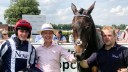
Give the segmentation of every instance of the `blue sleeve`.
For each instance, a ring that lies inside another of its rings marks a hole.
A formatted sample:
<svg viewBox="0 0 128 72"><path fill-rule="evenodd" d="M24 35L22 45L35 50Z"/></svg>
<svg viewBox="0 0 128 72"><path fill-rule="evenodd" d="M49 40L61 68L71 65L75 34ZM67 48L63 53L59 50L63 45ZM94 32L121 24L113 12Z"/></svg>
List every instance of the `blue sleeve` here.
<svg viewBox="0 0 128 72"><path fill-rule="evenodd" d="M64 36L63 35L62 40L66 40L66 37Z"/></svg>
<svg viewBox="0 0 128 72"><path fill-rule="evenodd" d="M97 60L96 62L97 58L97 53L96 52L92 54L87 60L89 67L92 66L96 65Z"/></svg>

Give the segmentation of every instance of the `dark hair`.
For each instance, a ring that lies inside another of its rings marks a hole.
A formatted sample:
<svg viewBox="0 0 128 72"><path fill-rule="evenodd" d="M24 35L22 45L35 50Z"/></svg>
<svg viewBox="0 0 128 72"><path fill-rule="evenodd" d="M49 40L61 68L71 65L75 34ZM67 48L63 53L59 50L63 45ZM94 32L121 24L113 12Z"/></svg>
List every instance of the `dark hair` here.
<svg viewBox="0 0 128 72"><path fill-rule="evenodd" d="M62 31L60 30L57 32L61 35L62 35Z"/></svg>
<svg viewBox="0 0 128 72"><path fill-rule="evenodd" d="M62 40L63 34L62 36L62 31L60 29L58 32L60 35L60 40Z"/></svg>

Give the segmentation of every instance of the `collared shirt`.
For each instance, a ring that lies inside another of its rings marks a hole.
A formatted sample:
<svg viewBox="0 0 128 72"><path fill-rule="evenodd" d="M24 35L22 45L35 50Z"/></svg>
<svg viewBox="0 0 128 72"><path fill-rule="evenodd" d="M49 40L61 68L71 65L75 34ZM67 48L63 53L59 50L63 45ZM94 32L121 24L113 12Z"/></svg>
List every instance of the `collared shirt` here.
<svg viewBox="0 0 128 72"><path fill-rule="evenodd" d="M52 45L48 47L48 48L43 45L42 45L37 48L36 48L38 59L38 65L40 69L44 72L60 72L60 63L61 57L65 58L67 61L71 62L75 62L75 59L73 54L71 54L65 49L59 45L57 45L53 43L52 44Z"/></svg>
<svg viewBox="0 0 128 72"><path fill-rule="evenodd" d="M115 46L108 50L105 50L105 46L103 46L100 50L95 53L92 54L87 60L87 61L89 65L90 66L94 64L94 62L98 62L97 63L101 71L102 72L118 72L116 71L120 68L126 68L128 65L128 48L125 47L117 44L115 44Z"/></svg>

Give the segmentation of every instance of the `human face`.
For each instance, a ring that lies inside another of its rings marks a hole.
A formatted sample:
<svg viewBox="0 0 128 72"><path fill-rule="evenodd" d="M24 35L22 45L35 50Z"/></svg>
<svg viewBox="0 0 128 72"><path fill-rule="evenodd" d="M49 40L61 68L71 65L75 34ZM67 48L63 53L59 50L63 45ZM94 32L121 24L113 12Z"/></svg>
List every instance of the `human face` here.
<svg viewBox="0 0 128 72"><path fill-rule="evenodd" d="M3 39L8 39L8 34L6 33L4 34L2 34Z"/></svg>
<svg viewBox="0 0 128 72"><path fill-rule="evenodd" d="M60 37L60 35L57 31L56 36L59 37Z"/></svg>
<svg viewBox="0 0 128 72"><path fill-rule="evenodd" d="M19 39L24 41L25 39L26 41L29 34L29 31L27 30L18 29L18 37Z"/></svg>
<svg viewBox="0 0 128 72"><path fill-rule="evenodd" d="M53 35L53 31L49 30L48 30L41 32L41 34L45 42L52 42Z"/></svg>
<svg viewBox="0 0 128 72"><path fill-rule="evenodd" d="M106 46L113 46L115 44L116 38L116 37L111 30L104 30L102 31L103 33L102 37L104 42Z"/></svg>

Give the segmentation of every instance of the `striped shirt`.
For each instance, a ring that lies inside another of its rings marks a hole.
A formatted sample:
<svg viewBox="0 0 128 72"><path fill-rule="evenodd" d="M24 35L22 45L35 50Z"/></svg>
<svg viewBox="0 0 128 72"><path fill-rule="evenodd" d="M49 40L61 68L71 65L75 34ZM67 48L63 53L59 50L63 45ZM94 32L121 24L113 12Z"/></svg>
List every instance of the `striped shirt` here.
<svg viewBox="0 0 128 72"><path fill-rule="evenodd" d="M0 55L3 62L2 63L2 72L16 72L25 68L29 66L30 64L33 65L35 64L35 59L36 61L35 55L36 57L35 53L36 55L35 51L36 52L33 46L27 41L21 41L17 38L16 37L12 39L13 38L11 38L4 42L0 45Z"/></svg>

